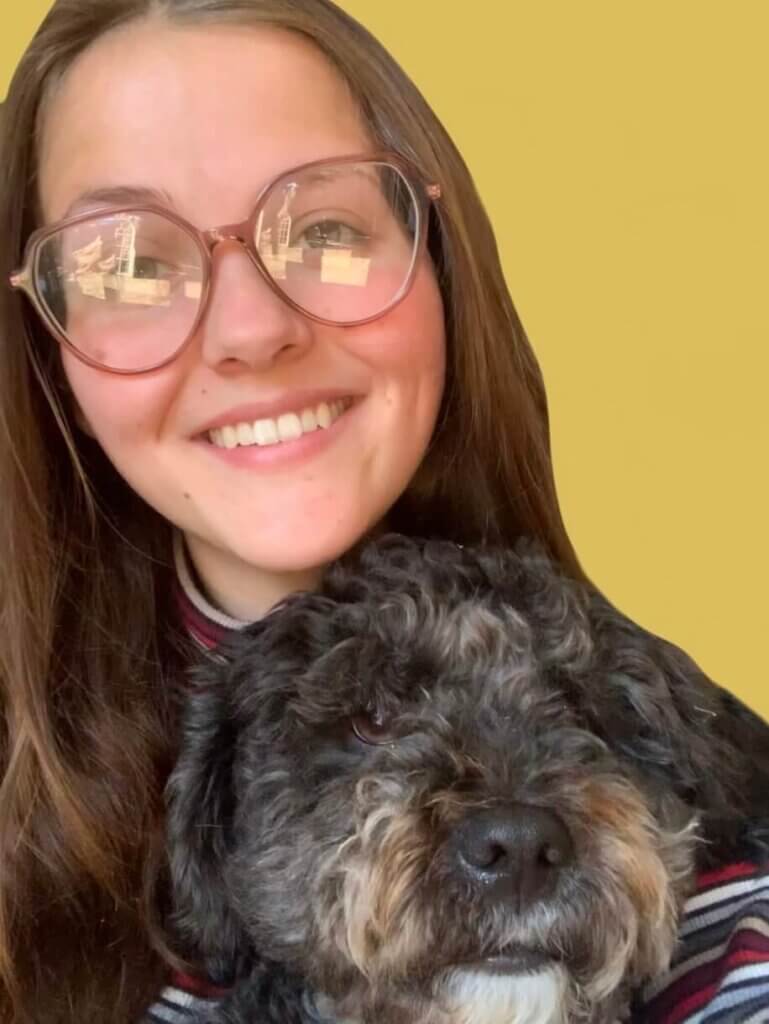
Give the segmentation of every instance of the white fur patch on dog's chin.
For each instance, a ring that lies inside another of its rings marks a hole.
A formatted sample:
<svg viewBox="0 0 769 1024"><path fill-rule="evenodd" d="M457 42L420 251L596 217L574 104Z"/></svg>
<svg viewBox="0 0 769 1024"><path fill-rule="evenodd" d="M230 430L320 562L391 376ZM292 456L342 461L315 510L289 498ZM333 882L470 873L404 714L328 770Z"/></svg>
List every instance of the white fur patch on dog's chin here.
<svg viewBox="0 0 769 1024"><path fill-rule="evenodd" d="M517 975L492 974L466 969L458 969L452 972L442 993L441 1002L447 1007L449 1024L567 1024L565 1015L566 973L559 965L536 973Z"/></svg>
<svg viewBox="0 0 769 1024"><path fill-rule="evenodd" d="M412 1024L569 1024L566 1005L567 973L562 967L554 966L536 973L511 975L495 974L463 968L455 968L443 976L436 1001L427 1005L420 1001L414 1009ZM321 1024L362 1024L357 1016L349 1017L327 996L317 993L313 996L314 1018ZM400 1005L397 1020L407 1020L405 1007Z"/></svg>

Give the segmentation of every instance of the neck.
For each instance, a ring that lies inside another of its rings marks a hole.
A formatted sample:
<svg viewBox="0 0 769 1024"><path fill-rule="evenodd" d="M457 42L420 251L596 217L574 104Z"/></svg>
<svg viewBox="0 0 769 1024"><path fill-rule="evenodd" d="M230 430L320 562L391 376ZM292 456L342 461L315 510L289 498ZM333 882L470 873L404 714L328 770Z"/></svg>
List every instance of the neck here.
<svg viewBox="0 0 769 1024"><path fill-rule="evenodd" d="M209 617L230 628L258 620L280 601L295 592L315 589L322 573L322 567L294 572L272 572L257 569L234 557L229 558L219 550L215 551L194 536L177 534L177 570L181 578L186 574L191 577L192 586L211 607L204 610Z"/></svg>

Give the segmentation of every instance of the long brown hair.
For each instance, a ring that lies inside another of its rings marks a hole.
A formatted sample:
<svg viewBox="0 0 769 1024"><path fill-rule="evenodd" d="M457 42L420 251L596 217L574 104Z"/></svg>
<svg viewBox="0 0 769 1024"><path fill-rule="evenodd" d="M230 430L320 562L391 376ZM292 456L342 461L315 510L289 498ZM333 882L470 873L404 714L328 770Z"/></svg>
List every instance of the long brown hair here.
<svg viewBox="0 0 769 1024"><path fill-rule="evenodd" d="M58 351L19 296L0 286L0 612L0 690L4 707L0 739L0 1019L10 1022L133 1022L160 986L164 968L148 937L161 900L163 829L162 789L173 754L175 684L187 652L173 617L170 527L125 484L93 441L79 431L66 399ZM448 373L442 416L425 463L392 514L392 524L406 532L511 542L522 533L538 536L572 576L583 576L560 515L552 473L546 400L540 370L513 307L501 272L494 235L463 161L433 112L396 63L362 27L328 0L57 0L18 66L3 113L0 182L0 281L19 264L24 241L39 219L36 185L37 140L47 97L78 54L105 32L141 16L156 15L177 23L211 20L274 25L301 33L322 50L349 84L375 143L405 155L444 191L428 237L447 312Z"/></svg>

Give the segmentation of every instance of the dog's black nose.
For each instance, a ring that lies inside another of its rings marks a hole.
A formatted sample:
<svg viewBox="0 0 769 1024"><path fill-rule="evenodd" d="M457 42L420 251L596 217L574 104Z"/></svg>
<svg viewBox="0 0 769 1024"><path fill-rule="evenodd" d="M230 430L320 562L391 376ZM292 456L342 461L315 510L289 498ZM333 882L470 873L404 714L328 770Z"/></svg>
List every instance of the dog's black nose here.
<svg viewBox="0 0 769 1024"><path fill-rule="evenodd" d="M462 876L484 890L489 899L509 904L519 909L552 894L560 872L573 861L574 853L573 841L564 823L556 814L544 808L520 804L472 812L464 817L455 829L452 843L456 870Z"/></svg>

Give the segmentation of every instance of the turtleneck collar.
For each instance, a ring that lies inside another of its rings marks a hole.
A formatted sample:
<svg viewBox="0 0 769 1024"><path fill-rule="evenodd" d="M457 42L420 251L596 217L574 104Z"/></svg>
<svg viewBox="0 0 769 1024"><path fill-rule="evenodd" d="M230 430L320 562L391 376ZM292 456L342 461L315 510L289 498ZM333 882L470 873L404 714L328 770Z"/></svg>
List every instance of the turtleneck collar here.
<svg viewBox="0 0 769 1024"><path fill-rule="evenodd" d="M183 535L180 531L175 531L173 541L173 555L179 589L179 600L183 621L195 639L206 649L210 649L218 644L228 632L241 629L250 624L246 621L234 618L212 604L204 592L188 554Z"/></svg>

